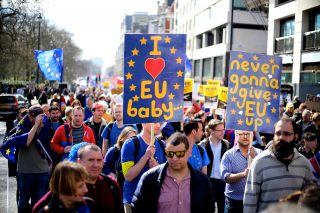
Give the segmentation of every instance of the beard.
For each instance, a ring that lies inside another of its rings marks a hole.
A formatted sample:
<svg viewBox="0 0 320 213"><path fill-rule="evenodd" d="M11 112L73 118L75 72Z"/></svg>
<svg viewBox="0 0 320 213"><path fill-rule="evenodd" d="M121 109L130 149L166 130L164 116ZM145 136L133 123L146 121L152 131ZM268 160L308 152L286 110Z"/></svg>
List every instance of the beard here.
<svg viewBox="0 0 320 213"><path fill-rule="evenodd" d="M294 145L295 145L294 141L289 142L282 140L281 139L278 143L273 145L273 150L276 157L280 159L286 158L293 154L294 152Z"/></svg>

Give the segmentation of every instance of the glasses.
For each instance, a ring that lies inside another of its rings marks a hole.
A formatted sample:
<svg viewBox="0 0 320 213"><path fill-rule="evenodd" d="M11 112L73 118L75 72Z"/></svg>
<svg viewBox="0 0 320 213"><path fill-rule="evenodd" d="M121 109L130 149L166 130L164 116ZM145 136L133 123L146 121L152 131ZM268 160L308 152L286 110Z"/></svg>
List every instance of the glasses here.
<svg viewBox="0 0 320 213"><path fill-rule="evenodd" d="M239 136L241 137L242 136L247 137L251 134L249 133L238 133Z"/></svg>
<svg viewBox="0 0 320 213"><path fill-rule="evenodd" d="M294 133L286 131L279 131L275 132L276 137L277 136L281 136L282 135L287 137L293 135Z"/></svg>
<svg viewBox="0 0 320 213"><path fill-rule="evenodd" d="M174 154L177 158L181 158L185 156L185 152L187 151L174 151L176 152L172 151L165 151L165 155L169 158L173 158L174 156Z"/></svg>

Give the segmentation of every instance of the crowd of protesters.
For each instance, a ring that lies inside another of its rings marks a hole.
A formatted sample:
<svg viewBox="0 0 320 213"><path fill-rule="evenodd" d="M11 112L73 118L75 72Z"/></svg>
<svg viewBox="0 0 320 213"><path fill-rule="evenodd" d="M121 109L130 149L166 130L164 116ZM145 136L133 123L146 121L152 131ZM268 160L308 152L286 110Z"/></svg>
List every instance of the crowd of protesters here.
<svg viewBox="0 0 320 213"><path fill-rule="evenodd" d="M206 110L197 101L185 110L185 116L182 122L127 125L123 123L123 110L127 109L123 102L122 94L118 95L104 94L103 90L98 89L94 90L86 88L75 92L63 91L51 94L49 89L38 90L36 94L29 92L27 96L31 107L19 109L13 136L6 138L16 143L17 185L17 202L18 212L46 212L50 211L77 212L217 212L267 212L279 205L285 205L289 202L312 211L320 211L320 166L320 113L311 110L296 97L292 103L287 103L274 128L274 135L238 130L225 130L226 117L215 114L215 109ZM39 104L31 105L35 98ZM154 132L155 138L152 142L151 132ZM7 140L2 149L6 148Z"/></svg>

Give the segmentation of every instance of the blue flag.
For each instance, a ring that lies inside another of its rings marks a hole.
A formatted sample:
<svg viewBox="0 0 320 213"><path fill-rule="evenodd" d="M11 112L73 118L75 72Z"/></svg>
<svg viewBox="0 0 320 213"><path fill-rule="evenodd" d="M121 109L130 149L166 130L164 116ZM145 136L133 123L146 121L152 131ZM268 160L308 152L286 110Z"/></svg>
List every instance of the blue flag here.
<svg viewBox="0 0 320 213"><path fill-rule="evenodd" d="M39 67L44 76L47 80L54 80L61 81L62 83L63 75L63 51L60 47L56 49L50 50L49 51L37 50L34 51L34 54Z"/></svg>
<svg viewBox="0 0 320 213"><path fill-rule="evenodd" d="M191 77L192 70L192 66L190 62L190 61L186 55L185 69L185 73L189 75L186 75Z"/></svg>
<svg viewBox="0 0 320 213"><path fill-rule="evenodd" d="M183 117L183 106L184 78L186 54L186 34L125 34L124 62L124 103L123 120L125 124L164 122L182 121Z"/></svg>

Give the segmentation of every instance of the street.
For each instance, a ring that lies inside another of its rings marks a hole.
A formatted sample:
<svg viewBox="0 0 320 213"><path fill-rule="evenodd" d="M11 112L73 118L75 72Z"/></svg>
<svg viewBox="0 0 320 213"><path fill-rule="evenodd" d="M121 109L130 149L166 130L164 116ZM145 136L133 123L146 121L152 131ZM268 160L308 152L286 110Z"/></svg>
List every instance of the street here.
<svg viewBox="0 0 320 213"><path fill-rule="evenodd" d="M7 159L5 158L0 154L0 212L7 213L15 213L17 212L16 197L16 181L15 177L8 177L8 170ZM2 144L4 136L6 131L6 127L5 122L0 122L0 144Z"/></svg>

